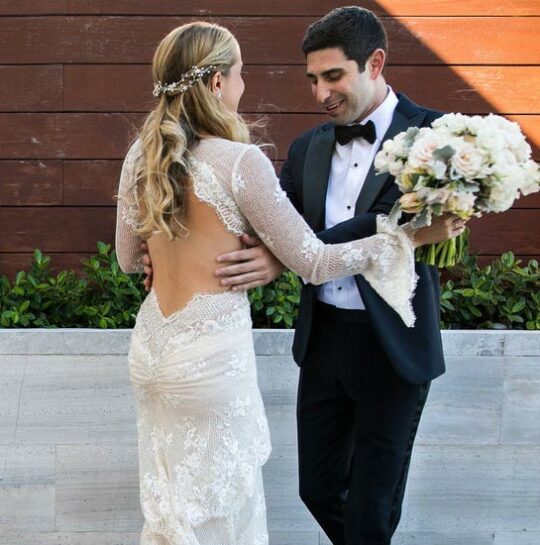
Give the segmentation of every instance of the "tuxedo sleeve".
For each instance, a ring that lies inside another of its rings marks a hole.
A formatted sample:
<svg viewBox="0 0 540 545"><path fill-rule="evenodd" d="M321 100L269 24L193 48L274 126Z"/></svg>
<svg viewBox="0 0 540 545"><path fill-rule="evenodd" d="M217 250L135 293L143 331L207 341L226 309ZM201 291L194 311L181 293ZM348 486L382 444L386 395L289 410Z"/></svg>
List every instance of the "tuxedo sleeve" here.
<svg viewBox="0 0 540 545"><path fill-rule="evenodd" d="M372 236L377 233L377 215L381 214L388 215L394 204L401 194L392 177L387 183L382 191L382 195L369 212L360 214L346 221L340 223L328 229L316 233L318 238L327 244L335 244L349 242L355 240Z"/></svg>

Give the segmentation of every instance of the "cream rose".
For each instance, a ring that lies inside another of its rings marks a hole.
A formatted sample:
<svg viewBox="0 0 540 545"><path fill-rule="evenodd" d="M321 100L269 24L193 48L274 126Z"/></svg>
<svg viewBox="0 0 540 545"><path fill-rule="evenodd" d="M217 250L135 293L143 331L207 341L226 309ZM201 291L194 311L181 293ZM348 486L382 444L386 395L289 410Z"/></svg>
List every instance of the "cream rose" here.
<svg viewBox="0 0 540 545"><path fill-rule="evenodd" d="M408 161L409 165L413 168L420 168L424 169L429 168L433 158L433 152L440 147L440 140L436 132L431 132L423 136L414 143L410 151Z"/></svg>
<svg viewBox="0 0 540 545"><path fill-rule="evenodd" d="M456 146L456 152L452 157L450 162L452 170L456 173L458 178L462 178L466 180L472 180L480 174L484 165L484 156L481 151L471 144L469 143L464 143L459 146Z"/></svg>

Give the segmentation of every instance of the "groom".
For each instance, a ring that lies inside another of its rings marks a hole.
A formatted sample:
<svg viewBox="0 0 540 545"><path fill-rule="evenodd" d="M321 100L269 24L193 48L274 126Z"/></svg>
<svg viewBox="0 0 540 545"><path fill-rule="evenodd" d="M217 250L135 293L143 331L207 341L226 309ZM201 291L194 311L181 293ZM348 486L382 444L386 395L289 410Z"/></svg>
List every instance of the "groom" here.
<svg viewBox="0 0 540 545"><path fill-rule="evenodd" d="M330 282L318 287L307 285L303 287L293 347L294 358L301 368L297 408L300 486L300 496L334 545L388 545L398 524L413 443L431 380L445 371L439 324L439 277L436 269L417 263L418 284L413 304L417 319L415 327L410 330L360 275ZM376 214L387 214L400 194L392 176L374 173L373 158L383 142L412 126L427 126L441 114L418 106L386 85L383 73L387 52L387 36L379 19L370 11L356 7L337 8L309 27L301 44L307 60L307 74L315 100L331 120L299 136L291 146L279 180L291 201L322 240L328 243L346 242L376 234ZM228 285L250 287L271 279L280 270L260 246L223 256L225 261L240 261L219 271Z"/></svg>

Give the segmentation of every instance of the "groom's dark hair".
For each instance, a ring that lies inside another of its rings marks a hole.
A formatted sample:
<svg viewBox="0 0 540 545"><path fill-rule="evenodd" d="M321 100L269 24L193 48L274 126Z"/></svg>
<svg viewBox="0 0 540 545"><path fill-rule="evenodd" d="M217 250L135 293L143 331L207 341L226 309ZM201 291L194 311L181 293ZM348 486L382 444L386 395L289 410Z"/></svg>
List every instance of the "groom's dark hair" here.
<svg viewBox="0 0 540 545"><path fill-rule="evenodd" d="M306 31L302 44L302 49L305 55L311 52L327 48L340 47L348 59L356 61L360 72L364 71L365 63L374 51L379 48L388 51L388 42L386 32L379 18L369 10L355 6L335 8L322 18L310 25Z"/></svg>

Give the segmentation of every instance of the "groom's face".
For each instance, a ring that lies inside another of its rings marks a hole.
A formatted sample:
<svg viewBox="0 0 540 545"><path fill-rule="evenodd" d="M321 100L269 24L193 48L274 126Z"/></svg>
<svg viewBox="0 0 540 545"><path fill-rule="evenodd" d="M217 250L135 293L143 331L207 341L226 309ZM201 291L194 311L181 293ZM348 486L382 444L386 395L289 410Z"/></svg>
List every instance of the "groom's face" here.
<svg viewBox="0 0 540 545"><path fill-rule="evenodd" d="M360 72L357 62L346 57L341 48L333 47L307 53L307 76L311 83L312 94L324 112L332 118L332 122L338 125L347 124L362 120L372 109L375 98L375 83L366 67Z"/></svg>

